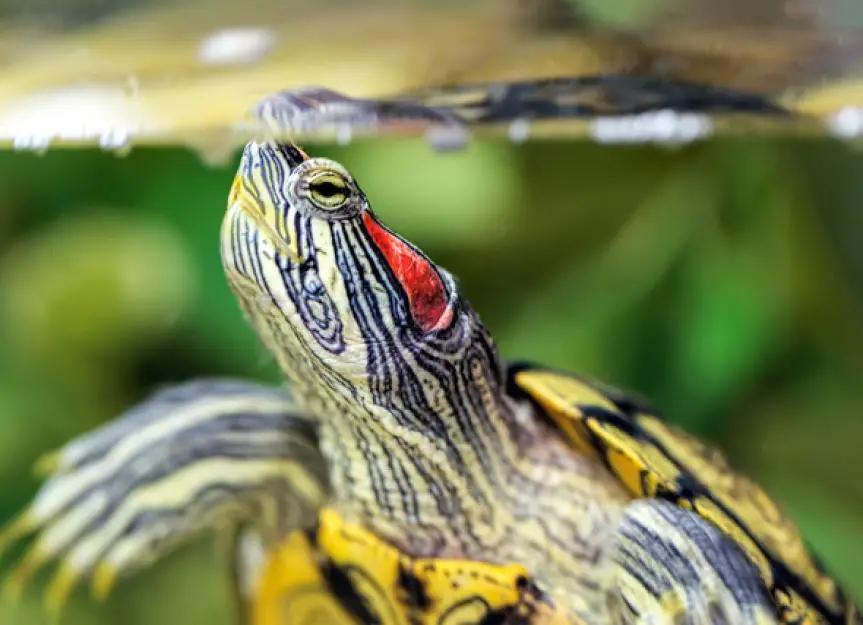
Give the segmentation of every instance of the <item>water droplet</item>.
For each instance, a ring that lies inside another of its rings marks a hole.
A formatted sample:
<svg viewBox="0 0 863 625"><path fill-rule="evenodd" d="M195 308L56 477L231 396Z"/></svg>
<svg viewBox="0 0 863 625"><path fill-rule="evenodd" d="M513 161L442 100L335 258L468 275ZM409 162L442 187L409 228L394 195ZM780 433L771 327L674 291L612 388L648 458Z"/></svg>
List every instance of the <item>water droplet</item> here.
<svg viewBox="0 0 863 625"><path fill-rule="evenodd" d="M843 139L852 139L859 138L863 132L863 107L853 106L846 106L832 116L828 120L828 127L830 131L835 137Z"/></svg>
<svg viewBox="0 0 863 625"><path fill-rule="evenodd" d="M589 135L597 142L607 144L655 143L669 145L687 144L710 135L713 131L713 122L709 116L695 113L680 113L669 109L635 115L612 117L604 117L594 120L589 127Z"/></svg>
<svg viewBox="0 0 863 625"><path fill-rule="evenodd" d="M101 133L99 137L99 146L102 150L114 152L118 156L127 156L131 150L131 139L130 134L127 129L109 129Z"/></svg>
<svg viewBox="0 0 863 625"><path fill-rule="evenodd" d="M438 152L446 152L462 150L466 148L470 140L470 134L466 127L456 124L449 124L447 125L432 125L426 132L426 138L434 150Z"/></svg>
<svg viewBox="0 0 863 625"><path fill-rule="evenodd" d="M17 150L46 150L50 144L62 143L98 145L104 149L124 149L131 135L141 131L143 119L137 109L129 106L128 97L121 88L96 87L79 87L39 93L14 103L4 109L0 115L0 139L10 140Z"/></svg>
<svg viewBox="0 0 863 625"><path fill-rule="evenodd" d="M353 130L349 124L341 124L336 127L336 141L340 146L344 146L348 145L351 141L353 137Z"/></svg>
<svg viewBox="0 0 863 625"><path fill-rule="evenodd" d="M43 134L22 134L13 136L13 149L17 151L31 151L40 154L44 154L50 148L53 138L51 135Z"/></svg>
<svg viewBox="0 0 863 625"><path fill-rule="evenodd" d="M510 124L508 132L510 140L514 143L524 143L529 138L530 130L530 124L528 120L524 119L517 119Z"/></svg>

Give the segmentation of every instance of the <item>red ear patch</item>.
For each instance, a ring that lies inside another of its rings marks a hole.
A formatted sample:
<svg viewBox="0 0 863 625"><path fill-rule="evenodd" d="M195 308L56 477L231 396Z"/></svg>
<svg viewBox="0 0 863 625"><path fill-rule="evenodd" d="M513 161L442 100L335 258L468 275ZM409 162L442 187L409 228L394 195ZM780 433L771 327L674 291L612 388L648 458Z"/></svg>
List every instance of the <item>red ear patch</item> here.
<svg viewBox="0 0 863 625"><path fill-rule="evenodd" d="M366 211L362 216L366 229L399 281L409 300L411 314L415 322L426 332L448 326L452 318L452 312L448 305L447 295L442 279L428 260L414 250L401 239L388 230Z"/></svg>

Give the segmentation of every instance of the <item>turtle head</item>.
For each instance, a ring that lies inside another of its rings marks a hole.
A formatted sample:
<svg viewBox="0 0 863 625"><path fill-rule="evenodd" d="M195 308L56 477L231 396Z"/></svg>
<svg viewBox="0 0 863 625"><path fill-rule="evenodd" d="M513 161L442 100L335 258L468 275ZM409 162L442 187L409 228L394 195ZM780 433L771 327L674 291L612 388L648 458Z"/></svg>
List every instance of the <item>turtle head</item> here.
<svg viewBox="0 0 863 625"><path fill-rule="evenodd" d="M247 144L232 188L222 232L222 259L230 282L254 327L292 382L321 383L319 378L329 376L355 382L358 377L392 376L403 362L406 371L424 358L432 367L470 347L477 336L487 336L474 312L460 295L455 279L414 246L385 226L375 215L359 184L343 166L329 159L312 158L292 144L265 142Z"/></svg>

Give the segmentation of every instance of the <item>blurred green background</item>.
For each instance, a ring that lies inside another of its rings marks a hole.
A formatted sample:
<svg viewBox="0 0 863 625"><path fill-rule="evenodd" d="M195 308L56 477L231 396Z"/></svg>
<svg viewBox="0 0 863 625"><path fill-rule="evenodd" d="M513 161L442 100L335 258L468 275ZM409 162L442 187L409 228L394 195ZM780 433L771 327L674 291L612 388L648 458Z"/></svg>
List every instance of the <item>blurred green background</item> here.
<svg viewBox="0 0 863 625"><path fill-rule="evenodd" d="M517 146L503 140L474 143L464 152L440 156L418 140L376 140L340 147L306 145L309 152L342 160L355 174L381 217L460 277L464 289L510 358L528 358L584 372L650 396L669 418L722 445L736 465L754 475L785 505L832 570L863 599L863 385L863 246L859 245L863 227L863 156L850 145L824 140L727 139L681 149L544 142ZM124 157L93 150L0 155L0 520L13 517L39 486L30 468L41 454L106 421L160 385L210 374L277 381L277 371L243 320L223 278L216 241L236 158L224 166L207 165L192 151L141 148ZM228 623L224 572L213 540L204 539L122 584L103 607L77 591L64 622L73 625ZM33 625L49 621L39 604L47 573L36 579L17 608L0 602L0 624Z"/></svg>

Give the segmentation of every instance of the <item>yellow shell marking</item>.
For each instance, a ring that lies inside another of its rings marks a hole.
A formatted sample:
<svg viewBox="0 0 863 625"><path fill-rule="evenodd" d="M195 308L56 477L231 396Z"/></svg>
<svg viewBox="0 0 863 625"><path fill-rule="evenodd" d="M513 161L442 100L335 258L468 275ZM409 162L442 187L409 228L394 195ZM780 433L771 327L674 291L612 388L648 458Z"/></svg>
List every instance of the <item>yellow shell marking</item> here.
<svg viewBox="0 0 863 625"><path fill-rule="evenodd" d="M786 623L821 623L828 616L794 590L787 574L798 577L804 590L820 601L831 617L853 623L858 610L843 595L834 580L821 569L809 551L795 525L757 484L732 469L722 454L694 437L640 410L622 410L608 394L573 376L544 370L527 370L516 373L516 382L544 407L562 430L579 448L590 447L602 454L608 467L635 497L661 496L697 513L715 525L740 546L758 569L766 585L772 592L782 621Z"/></svg>
<svg viewBox="0 0 863 625"><path fill-rule="evenodd" d="M314 535L299 531L292 533L270 557L262 574L252 620L252 625L308 625L323 623L334 625L354 625L359 621L351 615L350 605L372 616L382 625L454 625L479 622L490 614L508 615L512 621L529 625L578 625L535 591L525 568L519 565L494 565L464 560L410 558L361 527L347 522L333 509L324 507L319 518L319 525Z"/></svg>

